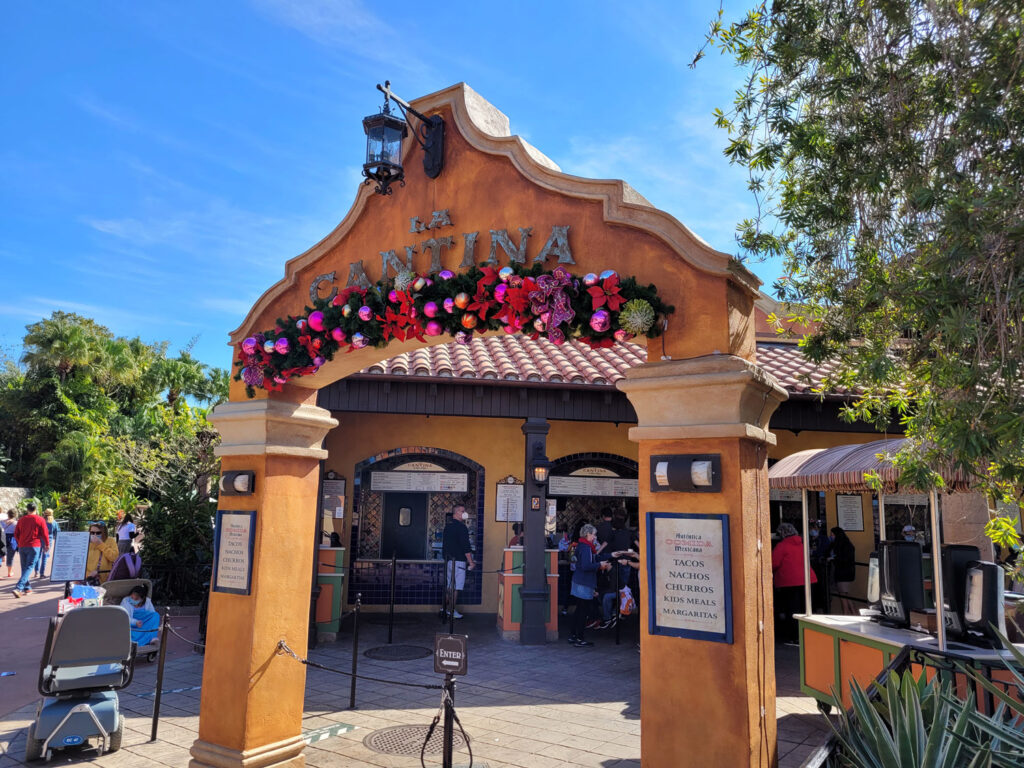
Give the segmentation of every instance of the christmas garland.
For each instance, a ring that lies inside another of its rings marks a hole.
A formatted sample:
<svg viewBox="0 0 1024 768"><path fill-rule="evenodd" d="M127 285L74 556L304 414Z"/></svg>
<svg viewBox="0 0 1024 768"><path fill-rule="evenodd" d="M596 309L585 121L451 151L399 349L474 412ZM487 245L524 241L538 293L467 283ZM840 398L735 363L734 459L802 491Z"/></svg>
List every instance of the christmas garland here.
<svg viewBox="0 0 1024 768"><path fill-rule="evenodd" d="M244 381L250 398L256 386L276 392L292 377L312 374L344 347L347 353L367 346L384 347L393 339L403 340L452 335L458 343L468 343L473 333L498 330L529 335L532 340L544 336L557 345L575 337L597 349L642 335L652 338L663 332L660 320L675 311L658 297L655 285L640 286L633 277L622 279L612 270L576 277L560 266L546 273L539 264L528 269L520 265L498 269L485 264L458 275L448 269L427 277L405 271L368 289L350 286L331 299L317 299L304 316L277 320L275 329L250 336L238 344L237 380Z"/></svg>

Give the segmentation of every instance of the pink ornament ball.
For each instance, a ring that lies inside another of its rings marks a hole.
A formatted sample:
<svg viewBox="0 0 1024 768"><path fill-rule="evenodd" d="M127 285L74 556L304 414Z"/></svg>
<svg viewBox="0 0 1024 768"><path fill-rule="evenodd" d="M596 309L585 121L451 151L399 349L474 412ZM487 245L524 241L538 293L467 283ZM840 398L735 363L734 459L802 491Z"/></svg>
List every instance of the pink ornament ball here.
<svg viewBox="0 0 1024 768"><path fill-rule="evenodd" d="M272 340L266 340L263 345L264 352L271 355L275 350L275 342Z"/></svg>
<svg viewBox="0 0 1024 768"><path fill-rule="evenodd" d="M499 278L502 282L506 282L514 275L514 271L511 267L507 266L500 269L498 273Z"/></svg>
<svg viewBox="0 0 1024 768"><path fill-rule="evenodd" d="M352 336L351 341L351 346L355 349L360 349L367 346L368 342L363 334L357 332Z"/></svg>
<svg viewBox="0 0 1024 768"><path fill-rule="evenodd" d="M342 308L342 313L343 317L347 318L351 316L353 310L351 306L346 303Z"/></svg>
<svg viewBox="0 0 1024 768"><path fill-rule="evenodd" d="M323 356L318 356L314 358L313 363L317 368L325 364L326 360Z"/></svg>
<svg viewBox="0 0 1024 768"><path fill-rule="evenodd" d="M436 317L439 311L439 308L436 302L430 301L424 305L423 310L425 317L432 318Z"/></svg>
<svg viewBox="0 0 1024 768"><path fill-rule="evenodd" d="M506 297L508 288L506 284L500 282L495 288L494 293L495 299L499 302L504 302Z"/></svg>
<svg viewBox="0 0 1024 768"><path fill-rule="evenodd" d="M540 314L540 319L546 326L550 321L551 314L549 311L545 311Z"/></svg>
<svg viewBox="0 0 1024 768"><path fill-rule="evenodd" d="M458 331L455 336L455 340L457 343L465 345L469 343L471 336L471 334L464 331Z"/></svg>
<svg viewBox="0 0 1024 768"><path fill-rule="evenodd" d="M308 320L309 327L314 331L319 332L323 332L325 329L325 318L323 312L319 311L314 311L309 315Z"/></svg>
<svg viewBox="0 0 1024 768"><path fill-rule="evenodd" d="M610 315L606 310L598 309L592 315L589 322L590 328L599 333L605 332L610 328L611 320Z"/></svg>
<svg viewBox="0 0 1024 768"><path fill-rule="evenodd" d="M620 328L614 332L614 337L616 341L621 342L627 341L633 338L633 335L629 333L625 330Z"/></svg>
<svg viewBox="0 0 1024 768"><path fill-rule="evenodd" d="M448 314L452 314L456 307L454 298L449 297L449 298L444 299L443 304L444 309Z"/></svg>
<svg viewBox="0 0 1024 768"><path fill-rule="evenodd" d="M546 325L544 321L538 318L533 321L533 326L535 330L539 333L543 333L546 329Z"/></svg>
<svg viewBox="0 0 1024 768"><path fill-rule="evenodd" d="M455 275L453 271L445 269L438 274L438 278L441 280L448 280L453 279Z"/></svg>
<svg viewBox="0 0 1024 768"><path fill-rule="evenodd" d="M290 348L290 344L288 339L284 337L280 337L274 343L274 348L277 353L283 355L287 354Z"/></svg>
<svg viewBox="0 0 1024 768"><path fill-rule="evenodd" d="M583 282L586 287L591 287L597 284L598 280L598 276L594 273L586 273L583 278Z"/></svg>
<svg viewBox="0 0 1024 768"><path fill-rule="evenodd" d="M514 325L510 324L502 326L505 333L511 335L517 333L517 329Z"/></svg>
<svg viewBox="0 0 1024 768"><path fill-rule="evenodd" d="M346 337L344 332L339 326L331 330L331 336L333 340L339 343L344 342Z"/></svg>
<svg viewBox="0 0 1024 768"><path fill-rule="evenodd" d="M435 320L431 320L426 323L425 330L426 335L431 336L438 336L442 334L443 328L439 322Z"/></svg>
<svg viewBox="0 0 1024 768"><path fill-rule="evenodd" d="M388 300L392 303L397 303L399 299L398 293L395 289L391 289L388 294Z"/></svg>
<svg viewBox="0 0 1024 768"><path fill-rule="evenodd" d="M514 288L521 288L524 282L522 277L519 275L513 275L508 282L509 287Z"/></svg>
<svg viewBox="0 0 1024 768"><path fill-rule="evenodd" d="M251 355L255 352L258 343L254 337L247 337L242 343L242 351L247 355Z"/></svg>
<svg viewBox="0 0 1024 768"><path fill-rule="evenodd" d="M415 319L418 315L418 311L415 306L411 306L408 311L408 318Z"/></svg>
<svg viewBox="0 0 1024 768"><path fill-rule="evenodd" d="M373 317L373 311L368 305L364 305L359 308L358 312L358 316L361 321L368 322Z"/></svg>
<svg viewBox="0 0 1024 768"><path fill-rule="evenodd" d="M274 382L282 385L287 383L287 378L276 374L273 378Z"/></svg>
<svg viewBox="0 0 1024 768"><path fill-rule="evenodd" d="M601 281L603 281L611 277L616 276L616 271L608 269L601 272L599 277Z"/></svg>
<svg viewBox="0 0 1024 768"><path fill-rule="evenodd" d="M429 278L425 278L425 283L426 287L431 287L434 283L434 281Z"/></svg>

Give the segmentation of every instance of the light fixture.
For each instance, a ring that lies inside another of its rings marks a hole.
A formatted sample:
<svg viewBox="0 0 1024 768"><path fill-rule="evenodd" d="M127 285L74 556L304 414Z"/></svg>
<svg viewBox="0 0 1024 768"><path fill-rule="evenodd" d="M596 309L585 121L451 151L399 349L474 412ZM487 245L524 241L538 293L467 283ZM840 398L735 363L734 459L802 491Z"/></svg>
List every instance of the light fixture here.
<svg viewBox="0 0 1024 768"><path fill-rule="evenodd" d="M717 454L704 454L702 455L659 455L650 457L651 492L673 491L690 492L721 492L721 457Z"/></svg>
<svg viewBox="0 0 1024 768"><path fill-rule="evenodd" d="M390 91L390 81L386 81L383 87L378 84L376 88L385 94L384 105L379 113L364 118L363 125L367 138L366 161L363 166L363 174L367 179L365 183L376 182L376 192L382 195L388 195L392 193L391 185L397 182L401 187L405 185L401 153L403 139L409 134L406 120L390 113L390 101L394 100L405 117L410 113L420 120L419 130L414 130L413 135L424 151L423 167L428 178L437 178L443 168L444 142L444 121L439 115L425 116L413 108L405 101Z"/></svg>
<svg viewBox="0 0 1024 768"><path fill-rule="evenodd" d="M254 491L254 471L229 471L222 474L219 481L219 489L222 494L227 495L251 495Z"/></svg>
<svg viewBox="0 0 1024 768"><path fill-rule="evenodd" d="M532 465L532 469L535 482L539 484L545 484L548 479L551 462L543 456L533 458Z"/></svg>

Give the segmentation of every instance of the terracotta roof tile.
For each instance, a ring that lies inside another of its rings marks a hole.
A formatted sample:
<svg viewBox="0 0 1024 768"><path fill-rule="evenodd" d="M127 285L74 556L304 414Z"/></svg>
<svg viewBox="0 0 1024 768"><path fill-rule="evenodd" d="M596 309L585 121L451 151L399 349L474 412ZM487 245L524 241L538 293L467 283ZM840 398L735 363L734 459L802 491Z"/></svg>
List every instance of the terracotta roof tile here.
<svg viewBox="0 0 1024 768"><path fill-rule="evenodd" d="M612 386L632 367L646 362L646 347L632 343L622 343L610 348L595 350L580 342L571 342L558 346L545 339L531 340L518 334L473 339L466 346L454 342L407 352L366 368L360 373L374 375L460 378L465 379L520 381L557 384L566 382L579 385ZM824 375L835 370L831 362L820 365L808 361L796 345L784 343L758 342L758 363L792 394L808 394L821 385Z"/></svg>

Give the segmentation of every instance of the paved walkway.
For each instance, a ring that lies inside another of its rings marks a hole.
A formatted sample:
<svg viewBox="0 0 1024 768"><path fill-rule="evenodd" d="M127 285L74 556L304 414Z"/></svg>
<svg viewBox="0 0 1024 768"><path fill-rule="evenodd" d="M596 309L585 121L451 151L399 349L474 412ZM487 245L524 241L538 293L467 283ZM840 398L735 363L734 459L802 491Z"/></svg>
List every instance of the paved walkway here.
<svg viewBox="0 0 1024 768"><path fill-rule="evenodd" d="M639 656L635 649L635 626L624 629L618 646L611 631L590 633L596 647L581 650L561 643L529 648L498 640L491 617L478 616L459 621L458 627L470 636L468 676L459 683L456 695L457 711L472 744L475 768L544 768L586 766L606 768L640 768ZM439 708L440 692L358 681L356 710L348 710L349 678L310 668L308 672L304 730L314 742L305 751L310 768L362 765L412 768L420 765L418 756L399 756L373 751L363 740L388 726L427 726ZM98 758L92 749L67 750L55 757L53 764L93 763L104 768L178 768L188 765L188 748L197 736L202 657L193 654L167 662L159 740L149 743L156 665L140 664L133 684L120 694L127 727L122 751ZM797 648L777 648L780 768L797 768L810 751L828 736L827 725L810 700L800 694L796 682ZM364 614L361 630L359 672L363 675L423 684L438 684L430 656L408 661L380 661L365 657L362 652L386 644L386 627L379 618ZM24 731L34 714L34 702L0 719L0 768L22 765ZM393 643L431 649L434 633L442 629L435 616L399 616ZM351 667L351 633L342 633L337 643L320 646L310 657L319 663L345 670ZM441 764L440 752L426 753L427 766ZM457 752L456 765L469 765L468 752ZM299 664L283 656L278 664ZM345 724L356 728L339 734Z"/></svg>

